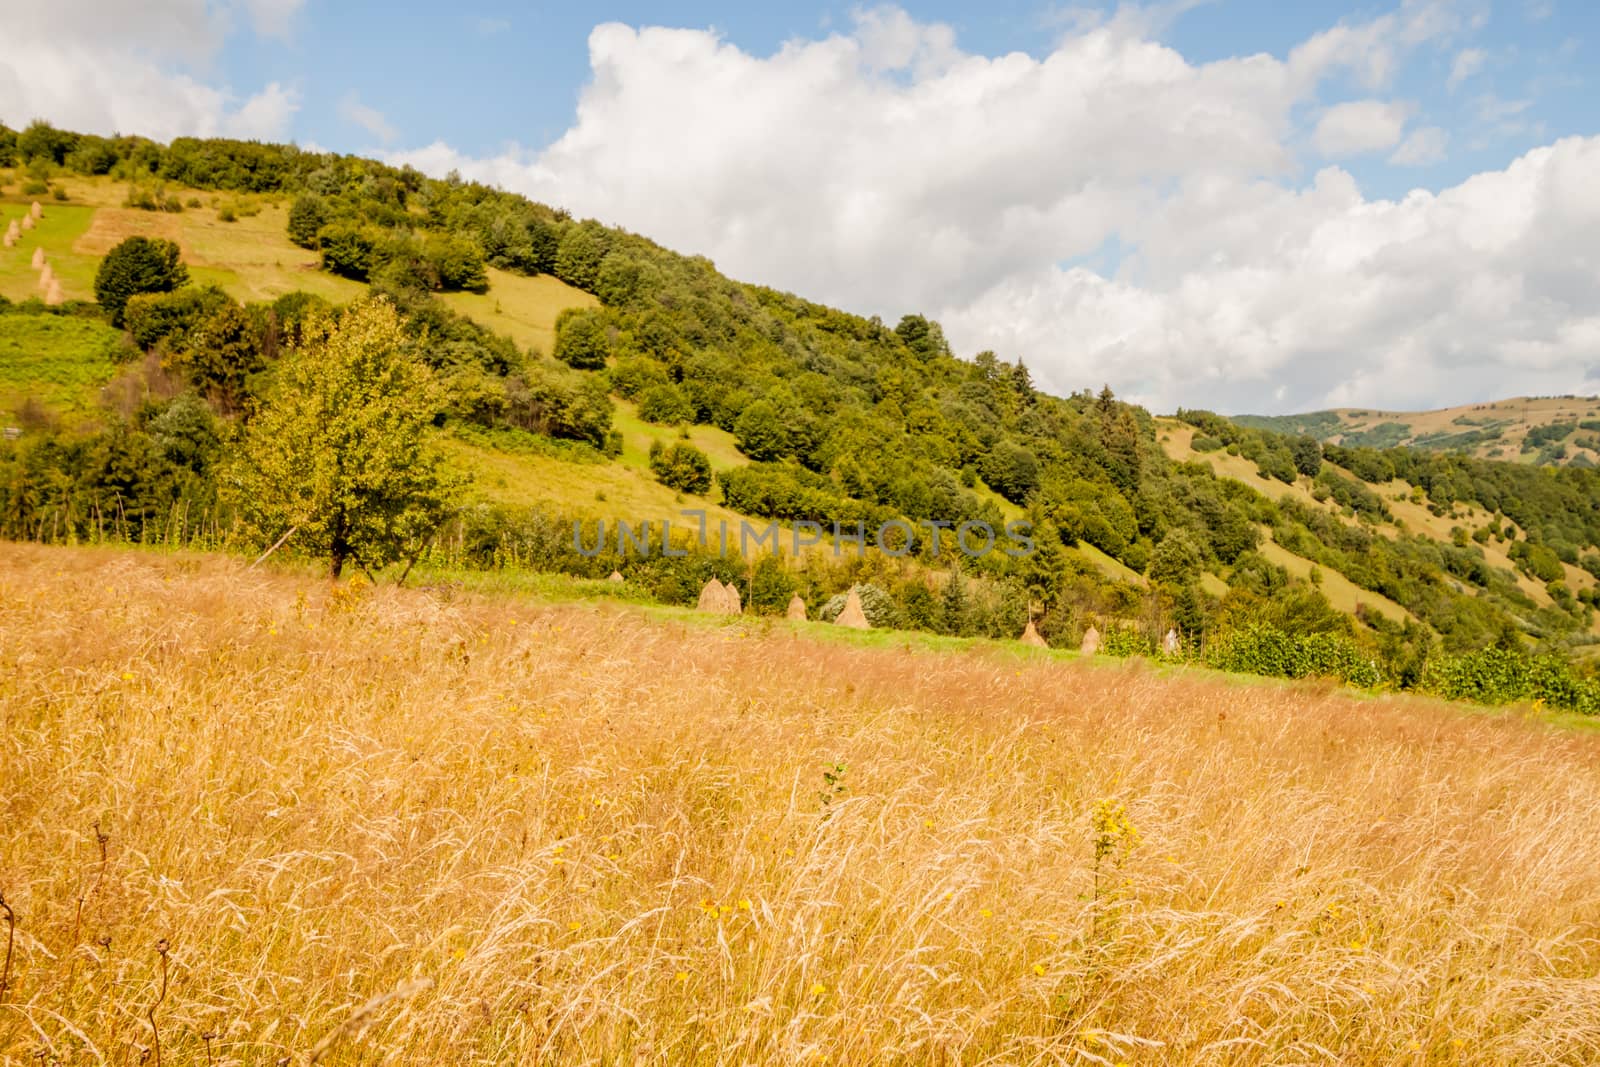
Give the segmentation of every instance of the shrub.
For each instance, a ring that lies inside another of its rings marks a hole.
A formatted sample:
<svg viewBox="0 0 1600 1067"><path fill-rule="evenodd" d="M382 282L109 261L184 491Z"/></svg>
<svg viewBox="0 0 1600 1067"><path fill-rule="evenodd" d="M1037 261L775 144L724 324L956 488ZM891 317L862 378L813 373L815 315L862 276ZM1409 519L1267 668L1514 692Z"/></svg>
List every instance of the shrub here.
<svg viewBox="0 0 1600 1067"><path fill-rule="evenodd" d="M577 369L598 369L603 367L610 352L610 339L609 330L603 313L595 310L566 309L557 317L554 357Z"/></svg>
<svg viewBox="0 0 1600 1067"><path fill-rule="evenodd" d="M652 444L649 455L649 462L652 471L661 483L681 492L702 495L709 491L712 483L712 473L709 461L705 454L692 445L680 442L665 447L658 441Z"/></svg>
<svg viewBox="0 0 1600 1067"><path fill-rule="evenodd" d="M109 315L114 326L122 326L127 302L138 294L170 292L188 283L188 273L180 258L180 250L176 243L164 239L136 236L127 238L114 247L101 262L94 283L96 298Z"/></svg>
<svg viewBox="0 0 1600 1067"><path fill-rule="evenodd" d="M671 384L664 383L648 387L639 395L638 412L642 419L656 424L669 425L692 421L694 414L693 407L679 388Z"/></svg>

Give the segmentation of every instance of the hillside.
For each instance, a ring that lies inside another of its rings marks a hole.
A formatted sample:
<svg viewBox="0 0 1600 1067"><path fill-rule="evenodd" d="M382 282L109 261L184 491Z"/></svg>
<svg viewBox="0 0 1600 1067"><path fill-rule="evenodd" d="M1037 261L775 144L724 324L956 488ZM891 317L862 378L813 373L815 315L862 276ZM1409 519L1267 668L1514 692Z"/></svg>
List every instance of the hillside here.
<svg viewBox="0 0 1600 1067"><path fill-rule="evenodd" d="M813 613L860 586L875 627L1014 639L1030 620L1052 645L1074 647L1092 627L1112 655L1154 655L1170 630L1181 660L1266 675L1324 675L1369 688L1416 689L1496 703L1530 698L1577 710L1600 710L1600 686L1586 662L1600 645L1600 472L1575 463L1559 470L1414 449L1319 442L1194 410L1159 419L1101 389L1056 398L1037 389L1022 361L952 351L937 323L910 311L892 325L728 278L706 260L499 190L351 157L239 141L104 139L36 126L0 135L0 205L10 219L41 203L43 219L0 257L0 323L17 348L0 381L16 425L0 448L0 535L31 541L125 540L263 552L281 530L251 532L224 476L258 412L279 400L278 368L310 328L371 295L390 305L403 325L406 352L436 389L430 435L456 470L472 475L441 526L430 526L368 569L408 559L426 565L625 578L628 590L667 605L692 605L708 577L736 584L750 611L779 614L799 594ZM617 523L677 519L684 508L728 524L816 523L829 534L814 548L741 559L692 542L674 557L574 547ZM187 279L107 307L87 301L105 257L130 235L172 241ZM950 545L956 527L1003 531L996 548L964 555ZM44 254L59 281L58 304L42 304L33 255ZM896 528L910 539L875 547L872 532ZM859 523L865 548L848 547Z"/></svg>
<svg viewBox="0 0 1600 1067"><path fill-rule="evenodd" d="M426 591L344 586L219 557L0 545L1 662L0 889L15 921L0 1059L134 1060L158 1041L168 1063L323 1062L1020 1063L1583 1063L1600 1053L1595 940L1600 762L1593 738L1414 698L1356 699L1321 685L1240 684L1210 674L1092 666L1073 657L946 641L936 651L825 626L746 619L717 624L692 612L475 595L445 583Z"/></svg>
<svg viewBox="0 0 1600 1067"><path fill-rule="evenodd" d="M1236 416L1240 424L1284 433L1310 435L1325 443L1382 448L1399 446L1472 455L1479 458L1546 465L1592 466L1600 463L1600 397L1523 397L1421 412L1398 412L1345 408L1285 416Z"/></svg>

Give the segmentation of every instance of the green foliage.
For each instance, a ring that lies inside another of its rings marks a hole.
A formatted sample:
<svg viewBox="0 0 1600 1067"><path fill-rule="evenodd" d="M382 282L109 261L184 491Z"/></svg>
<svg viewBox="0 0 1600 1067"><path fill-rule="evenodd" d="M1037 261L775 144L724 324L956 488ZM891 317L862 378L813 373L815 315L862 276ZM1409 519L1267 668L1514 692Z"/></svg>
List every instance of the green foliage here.
<svg viewBox="0 0 1600 1067"><path fill-rule="evenodd" d="M449 510L455 485L427 434L438 407L428 367L405 355L406 341L399 316L387 301L376 299L352 307L338 319L319 319L309 325L306 341L281 361L272 391L262 411L251 423L223 482L248 538L267 546L288 534L295 549L323 557L336 578L348 561L371 570L420 551Z"/></svg>
<svg viewBox="0 0 1600 1067"><path fill-rule="evenodd" d="M1183 586L1198 580L1203 562L1200 550L1189 533L1179 528L1169 532L1157 546L1150 558L1148 573L1151 580L1177 586Z"/></svg>
<svg viewBox="0 0 1600 1067"><path fill-rule="evenodd" d="M381 234L361 224L349 222L333 222L318 231L317 239L323 269L340 276L362 281L366 281L379 262L377 251Z"/></svg>
<svg viewBox="0 0 1600 1067"><path fill-rule="evenodd" d="M1366 687L1376 686L1383 680L1377 665L1351 640L1343 635L1328 633L1290 633L1272 626L1257 624L1233 631L1212 642L1206 649L1206 664L1222 670L1289 678L1322 677L1336 678L1348 684Z"/></svg>
<svg viewBox="0 0 1600 1067"><path fill-rule="evenodd" d="M295 198L288 213L287 232L291 241L302 248L319 249L319 234L329 221L327 208L322 198L314 194L306 193Z"/></svg>
<svg viewBox="0 0 1600 1067"><path fill-rule="evenodd" d="M138 294L170 292L188 283L188 273L180 258L180 250L176 243L164 239L135 236L125 239L111 249L100 263L94 283L96 299L109 315L113 325L121 327L127 302Z"/></svg>
<svg viewBox="0 0 1600 1067"><path fill-rule="evenodd" d="M669 383L664 382L650 387L639 394L638 405L639 416L646 421L663 425L673 425L693 421L694 409L680 389Z"/></svg>
<svg viewBox="0 0 1600 1067"><path fill-rule="evenodd" d="M739 449L754 461L767 461L779 459L788 454L790 447L789 432L784 420L774 405L766 400L758 400L746 407L732 427Z"/></svg>
<svg viewBox="0 0 1600 1067"><path fill-rule="evenodd" d="M554 357L576 369L587 370L604 368L611 348L608 328L604 312L594 310L568 309L557 318Z"/></svg>
<svg viewBox="0 0 1600 1067"><path fill-rule="evenodd" d="M139 294L129 298L124 309L124 326L139 349L150 349L169 337L176 344L182 345L190 332L202 321L224 307L232 304L232 300L220 289L214 286L186 287L171 292Z"/></svg>
<svg viewBox="0 0 1600 1067"><path fill-rule="evenodd" d="M710 462L703 452L689 444L680 442L664 447L659 440L652 444L649 454L650 466L658 481L678 491L698 495L708 493L712 483L712 474Z"/></svg>

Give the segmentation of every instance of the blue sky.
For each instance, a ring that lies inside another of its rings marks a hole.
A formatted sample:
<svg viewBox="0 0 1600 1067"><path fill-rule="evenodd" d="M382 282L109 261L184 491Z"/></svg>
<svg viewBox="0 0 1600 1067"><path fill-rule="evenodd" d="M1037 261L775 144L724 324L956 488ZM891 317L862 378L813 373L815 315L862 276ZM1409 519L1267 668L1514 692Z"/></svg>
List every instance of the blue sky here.
<svg viewBox="0 0 1600 1067"><path fill-rule="evenodd" d="M847 27L857 5L645 4L465 3L448 12L435 5L354 3L309 5L298 14L289 39L236 35L213 61L222 81L242 88L278 80L295 86L306 102L292 126L293 137L345 152L444 141L471 155L491 154L510 142L537 148L554 140L571 125L581 90L590 78L587 41L594 26L603 22L713 29L748 53L768 55L790 40L820 37ZM1395 92L1418 103L1418 116L1453 132L1450 155L1436 164L1401 171L1367 162L1351 168L1374 195L1395 196L1415 185L1444 186L1566 133L1597 133L1595 70L1600 70L1600 5L1576 0L1469 5L1483 25L1464 39L1485 53L1479 71L1451 88L1450 75L1456 51L1430 53L1398 72ZM1261 51L1280 57L1320 29L1389 9L1395 5L1265 0L1214 0L1173 12L1159 31L1159 38L1197 64ZM986 55L1046 52L1082 9L1037 3L992 3L979 12L961 3L900 4L915 19L949 23L962 49ZM337 104L351 95L382 113L396 134L388 143L340 114ZM1346 83L1331 95L1362 96L1360 88Z"/></svg>
<svg viewBox="0 0 1600 1067"><path fill-rule="evenodd" d="M37 116L85 131L249 136L359 153L490 182L712 258L727 273L891 320L911 311L937 316L960 354L987 348L1027 361L1037 380L1057 392L1106 384L1161 411L1182 405L1271 413L1332 406L1431 407L1526 394L1600 391L1600 133L1594 70L1600 70L1600 5L1574 0L1382 0L1361 4L1178 0L1100 9L1062 5L900 3L820 6L464 3L452 6L306 0L59 0L7 12L7 47L0 55L0 119L15 125Z"/></svg>

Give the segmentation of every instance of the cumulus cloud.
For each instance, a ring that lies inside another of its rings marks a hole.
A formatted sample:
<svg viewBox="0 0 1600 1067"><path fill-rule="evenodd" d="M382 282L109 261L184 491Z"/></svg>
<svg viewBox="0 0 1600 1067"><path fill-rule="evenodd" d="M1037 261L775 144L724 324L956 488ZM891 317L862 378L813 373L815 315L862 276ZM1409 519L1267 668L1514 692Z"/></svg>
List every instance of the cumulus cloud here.
<svg viewBox="0 0 1600 1067"><path fill-rule="evenodd" d="M203 67L241 19L261 33L284 33L303 0L244 0L239 4L189 0L150 0L137 4L96 0L58 0L49 4L29 4L7 13L4 51L0 53L0 116L15 126L40 116L70 128L98 133L134 132L163 139L185 134L285 138L298 103L297 92L276 82L244 96L201 79L184 68Z"/></svg>
<svg viewBox="0 0 1600 1067"><path fill-rule="evenodd" d="M1342 103L1326 109L1317 123L1312 138L1314 146L1321 155L1328 158L1339 158L1363 154L1393 147L1400 141L1409 110L1405 104L1376 100L1364 100Z"/></svg>
<svg viewBox="0 0 1600 1067"><path fill-rule="evenodd" d="M1079 24L1046 56L962 53L952 32L890 10L861 14L851 29L754 57L709 32L603 25L590 36L592 75L571 128L548 148L474 160L441 143L391 157L439 175L450 169L637 230L684 251L708 254L727 272L872 314L934 313L960 352L991 348L1026 361L1057 392L1106 383L1161 410L1181 404L1268 411L1342 404L1441 404L1517 392L1591 389L1600 286L1590 251L1600 239L1599 207L1581 192L1600 179L1600 139L1563 141L1446 191L1376 201L1338 166L1305 175L1296 144L1336 155L1392 149L1393 164L1422 166L1442 156L1448 135L1433 126L1405 132L1409 105L1373 99L1321 108L1319 90L1332 78L1383 88L1408 49L1446 45L1463 28L1449 6L1413 3L1369 23L1346 23L1313 37L1283 59L1260 55L1194 65L1126 18Z"/></svg>

